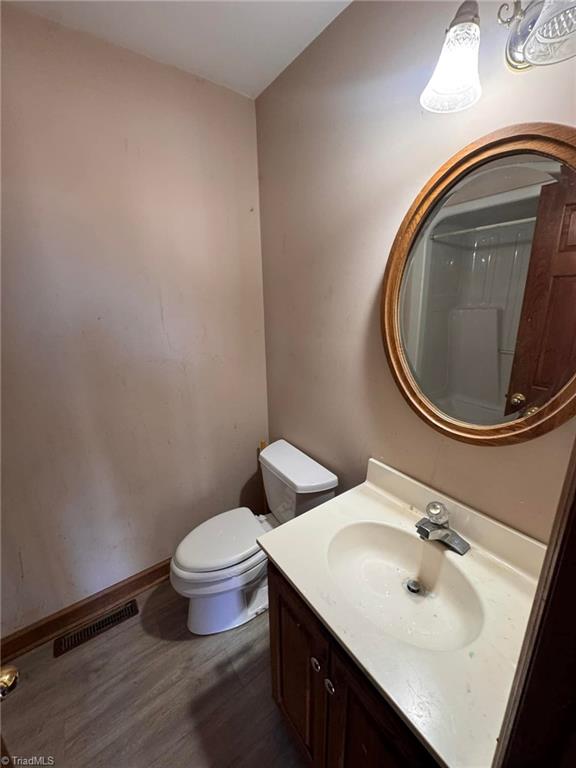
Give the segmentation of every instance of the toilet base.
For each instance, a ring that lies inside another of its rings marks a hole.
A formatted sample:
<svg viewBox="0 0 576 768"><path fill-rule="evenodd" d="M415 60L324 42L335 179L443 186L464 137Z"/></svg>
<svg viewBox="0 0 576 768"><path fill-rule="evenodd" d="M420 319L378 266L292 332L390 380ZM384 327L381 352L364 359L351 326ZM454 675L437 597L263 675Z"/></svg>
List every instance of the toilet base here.
<svg viewBox="0 0 576 768"><path fill-rule="evenodd" d="M241 589L234 589L222 593L189 598L189 605L187 625L190 632L199 635L208 635L223 632L242 625L253 619L268 608L268 595L267 578L250 583Z"/></svg>

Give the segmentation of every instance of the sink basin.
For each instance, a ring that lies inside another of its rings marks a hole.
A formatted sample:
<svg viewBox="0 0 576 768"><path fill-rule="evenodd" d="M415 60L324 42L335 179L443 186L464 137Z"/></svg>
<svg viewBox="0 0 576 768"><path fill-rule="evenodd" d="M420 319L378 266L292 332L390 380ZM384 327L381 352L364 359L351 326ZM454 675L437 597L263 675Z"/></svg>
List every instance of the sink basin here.
<svg viewBox="0 0 576 768"><path fill-rule="evenodd" d="M365 482L259 537L263 549L347 652L432 749L442 765L469 768L492 765L546 549L544 545L371 458ZM468 553L461 557L438 542L422 541L414 529L419 514L433 498L443 501L449 510L452 527L473 545ZM405 588L411 578L420 581L421 592L413 595Z"/></svg>
<svg viewBox="0 0 576 768"><path fill-rule="evenodd" d="M407 644L436 651L448 651L467 646L479 636L484 620L482 606L477 592L455 562L459 555L449 554L444 545L434 542L423 542L417 535L386 524L374 522L358 522L343 527L332 537L328 545L328 563L331 576L352 606L381 631ZM407 582L415 578L421 586L420 594L413 594L407 588Z"/></svg>

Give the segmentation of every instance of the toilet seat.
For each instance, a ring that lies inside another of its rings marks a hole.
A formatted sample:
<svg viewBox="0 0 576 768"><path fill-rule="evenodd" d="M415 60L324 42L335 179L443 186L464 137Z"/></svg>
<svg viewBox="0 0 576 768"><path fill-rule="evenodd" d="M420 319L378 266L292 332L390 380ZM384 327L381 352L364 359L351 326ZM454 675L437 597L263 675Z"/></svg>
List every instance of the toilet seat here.
<svg viewBox="0 0 576 768"><path fill-rule="evenodd" d="M225 568L215 569L211 571L198 571L182 568L174 556L171 566L172 571L182 579L199 584L221 582L239 576L248 572L257 566L265 562L267 558L263 550L259 549L252 556L233 565Z"/></svg>
<svg viewBox="0 0 576 768"><path fill-rule="evenodd" d="M201 582L222 580L242 574L265 560L266 556L259 547L256 540L263 532L263 526L247 506L224 512L204 522L191 531L180 543L173 558L173 564L181 576L195 582Z"/></svg>

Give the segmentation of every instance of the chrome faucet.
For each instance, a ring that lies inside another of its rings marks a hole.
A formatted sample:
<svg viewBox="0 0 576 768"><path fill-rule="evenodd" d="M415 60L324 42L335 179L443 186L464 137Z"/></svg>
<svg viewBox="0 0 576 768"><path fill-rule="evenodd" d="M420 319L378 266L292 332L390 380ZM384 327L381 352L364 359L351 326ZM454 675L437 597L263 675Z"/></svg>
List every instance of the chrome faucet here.
<svg viewBox="0 0 576 768"><path fill-rule="evenodd" d="M426 508L426 516L419 520L416 524L416 529L421 539L426 540L436 540L441 542L460 555L464 555L470 548L470 544L449 527L449 517L448 512L444 504L437 501L433 501L428 504Z"/></svg>

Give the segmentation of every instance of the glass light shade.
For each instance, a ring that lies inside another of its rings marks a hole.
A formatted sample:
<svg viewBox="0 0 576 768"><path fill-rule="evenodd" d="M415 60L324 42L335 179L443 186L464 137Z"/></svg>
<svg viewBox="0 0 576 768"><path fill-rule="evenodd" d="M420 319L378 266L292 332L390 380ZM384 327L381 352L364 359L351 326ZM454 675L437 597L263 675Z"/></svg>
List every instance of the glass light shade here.
<svg viewBox="0 0 576 768"><path fill-rule="evenodd" d="M526 59L530 64L539 65L556 63L576 55L576 0L546 0L539 18L525 44L524 53Z"/></svg>
<svg viewBox="0 0 576 768"><path fill-rule="evenodd" d="M427 110L438 113L447 113L461 111L475 104L481 96L481 88L478 70L478 60L480 40L480 28L476 22L465 22L453 25L448 29L440 56L432 77L420 97L420 104Z"/></svg>

